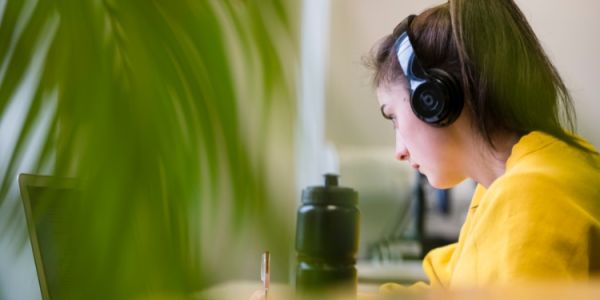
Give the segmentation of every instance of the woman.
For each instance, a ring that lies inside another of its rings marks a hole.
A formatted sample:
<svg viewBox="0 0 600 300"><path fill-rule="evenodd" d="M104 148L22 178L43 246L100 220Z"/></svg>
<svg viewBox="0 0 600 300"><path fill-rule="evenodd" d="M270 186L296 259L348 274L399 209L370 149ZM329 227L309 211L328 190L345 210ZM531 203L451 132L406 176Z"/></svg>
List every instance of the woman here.
<svg viewBox="0 0 600 300"><path fill-rule="evenodd" d="M512 0L452 0L404 20L377 47L373 55L374 83L383 116L393 122L396 139L396 158L405 161L425 175L435 188L450 188L469 177L478 183L466 220L457 243L430 251L422 264L432 287L476 286L507 283L556 280L584 280L600 272L600 155L590 144L572 134L574 117L570 95L556 70L547 57L521 11ZM381 291L396 290L401 285L385 284Z"/></svg>

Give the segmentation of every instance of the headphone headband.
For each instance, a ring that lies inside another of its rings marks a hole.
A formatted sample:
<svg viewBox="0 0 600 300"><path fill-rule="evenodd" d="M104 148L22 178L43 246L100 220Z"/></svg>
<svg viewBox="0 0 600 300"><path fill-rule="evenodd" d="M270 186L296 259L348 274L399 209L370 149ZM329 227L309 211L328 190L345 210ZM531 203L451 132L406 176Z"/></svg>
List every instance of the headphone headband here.
<svg viewBox="0 0 600 300"><path fill-rule="evenodd" d="M412 67L415 62L415 55L414 50L410 42L408 34L405 31L399 38L397 42L398 43L397 50L397 58L404 73L404 74L409 82L411 91L411 94L423 83L427 80L418 75L414 72Z"/></svg>
<svg viewBox="0 0 600 300"><path fill-rule="evenodd" d="M442 69L424 69L419 60L413 47L414 40L411 28L411 23L415 16L414 14L407 17L407 29L399 36L394 45L396 51L396 55L401 68L409 83L410 89L410 101L411 107L416 116L423 121L433 126L440 127L447 126L457 119L463 109L463 103L462 90L453 77Z"/></svg>
<svg viewBox="0 0 600 300"><path fill-rule="evenodd" d="M407 17L407 30L400 35L395 44L397 58L403 72L409 82L412 95L419 86L427 80L427 73L423 70L412 45L413 35L410 26L415 15L411 15Z"/></svg>

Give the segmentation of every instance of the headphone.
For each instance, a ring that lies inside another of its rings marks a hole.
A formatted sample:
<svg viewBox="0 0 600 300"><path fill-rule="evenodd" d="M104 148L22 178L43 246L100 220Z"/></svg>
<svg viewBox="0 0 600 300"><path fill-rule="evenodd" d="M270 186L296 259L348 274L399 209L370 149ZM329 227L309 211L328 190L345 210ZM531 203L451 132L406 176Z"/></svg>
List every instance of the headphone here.
<svg viewBox="0 0 600 300"><path fill-rule="evenodd" d="M437 68L432 68L424 69L421 64L412 46L414 40L410 26L415 15L410 15L407 19L407 30L400 35L395 44L398 61L410 85L411 96L410 99L410 104L414 114L420 119L426 123L436 127L444 127L449 125L457 119L463 108L464 102L462 90L456 79L444 70Z"/></svg>

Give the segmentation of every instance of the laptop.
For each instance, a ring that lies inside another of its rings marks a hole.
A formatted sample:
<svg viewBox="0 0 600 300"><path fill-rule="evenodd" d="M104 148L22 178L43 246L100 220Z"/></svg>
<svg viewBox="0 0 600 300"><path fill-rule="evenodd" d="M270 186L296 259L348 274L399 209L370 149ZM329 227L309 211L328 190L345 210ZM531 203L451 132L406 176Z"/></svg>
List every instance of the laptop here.
<svg viewBox="0 0 600 300"><path fill-rule="evenodd" d="M42 297L43 300L53 300L63 298L64 292L68 291L70 283L74 281L74 277L69 272L69 259L77 250L77 236L83 233L75 231L69 223L69 210L75 209L79 193L74 179L61 178L28 174L20 174L18 179L21 196L23 202L28 230Z"/></svg>

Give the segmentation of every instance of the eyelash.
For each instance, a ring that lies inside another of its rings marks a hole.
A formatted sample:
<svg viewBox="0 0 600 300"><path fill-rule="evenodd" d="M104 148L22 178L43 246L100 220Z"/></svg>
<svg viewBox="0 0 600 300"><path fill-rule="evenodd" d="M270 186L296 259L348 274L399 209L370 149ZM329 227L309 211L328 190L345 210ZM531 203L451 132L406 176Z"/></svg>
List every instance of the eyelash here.
<svg viewBox="0 0 600 300"><path fill-rule="evenodd" d="M389 115L384 112L384 107L381 108L381 113L384 118L388 120L392 121L394 130L396 127L396 118L394 114Z"/></svg>
<svg viewBox="0 0 600 300"><path fill-rule="evenodd" d="M381 113L384 118L390 120L394 120L395 117L392 115L387 115L384 110L384 106L382 106L381 109Z"/></svg>

